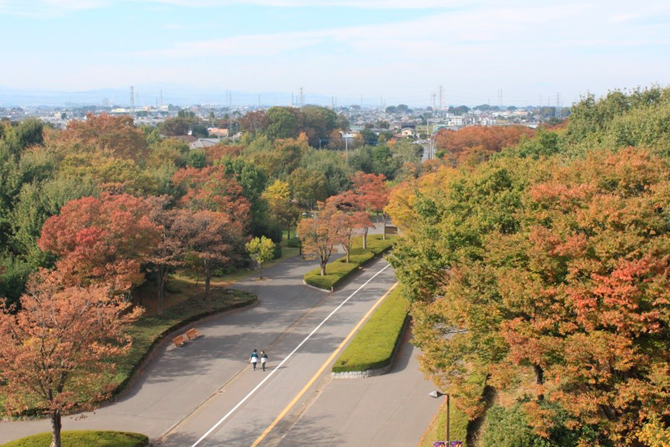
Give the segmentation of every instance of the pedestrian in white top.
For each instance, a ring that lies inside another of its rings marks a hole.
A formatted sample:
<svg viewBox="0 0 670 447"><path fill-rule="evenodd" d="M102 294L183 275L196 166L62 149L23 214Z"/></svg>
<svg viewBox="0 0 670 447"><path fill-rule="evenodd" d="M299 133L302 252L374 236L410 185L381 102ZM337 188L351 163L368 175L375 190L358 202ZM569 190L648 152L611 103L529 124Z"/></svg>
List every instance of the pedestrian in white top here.
<svg viewBox="0 0 670 447"><path fill-rule="evenodd" d="M258 360L258 354L256 349L254 349L252 353L250 358L250 362L253 366L253 371L257 370L256 369L257 364Z"/></svg>

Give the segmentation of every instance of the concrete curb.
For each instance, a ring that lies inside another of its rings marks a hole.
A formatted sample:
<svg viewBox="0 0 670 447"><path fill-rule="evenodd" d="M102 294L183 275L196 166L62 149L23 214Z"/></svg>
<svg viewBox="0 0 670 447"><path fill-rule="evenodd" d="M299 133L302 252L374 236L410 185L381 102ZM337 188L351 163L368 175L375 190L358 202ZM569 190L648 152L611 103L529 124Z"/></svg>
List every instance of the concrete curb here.
<svg viewBox="0 0 670 447"><path fill-rule="evenodd" d="M367 370L359 371L335 372L331 372L332 378L335 379L354 379L367 378L386 374L392 369L395 359L397 356L399 348L402 343L401 342L404 338L411 320L409 313L405 318L402 329L400 331L388 364L384 367Z"/></svg>
<svg viewBox="0 0 670 447"><path fill-rule="evenodd" d="M303 285L315 290L326 293L332 293L333 291L332 287L330 290L326 289L324 289L308 284L303 277L302 283L303 281Z"/></svg>

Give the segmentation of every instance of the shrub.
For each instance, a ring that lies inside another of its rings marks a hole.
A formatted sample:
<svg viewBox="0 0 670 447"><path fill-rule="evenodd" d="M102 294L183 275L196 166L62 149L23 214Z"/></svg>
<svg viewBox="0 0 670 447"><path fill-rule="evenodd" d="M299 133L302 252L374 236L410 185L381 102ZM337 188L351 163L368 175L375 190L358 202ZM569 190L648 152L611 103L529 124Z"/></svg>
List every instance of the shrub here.
<svg viewBox="0 0 670 447"><path fill-rule="evenodd" d="M589 441L589 445L597 445L598 431L597 427L585 425L576 430L566 429L567 413L554 410L557 415L553 423L553 428L549 429L548 438L542 437L534 432L528 422L519 402L510 408L506 408L496 404L487 413L479 441L479 447L575 447L580 439ZM548 408L556 405L545 401L541 406Z"/></svg>

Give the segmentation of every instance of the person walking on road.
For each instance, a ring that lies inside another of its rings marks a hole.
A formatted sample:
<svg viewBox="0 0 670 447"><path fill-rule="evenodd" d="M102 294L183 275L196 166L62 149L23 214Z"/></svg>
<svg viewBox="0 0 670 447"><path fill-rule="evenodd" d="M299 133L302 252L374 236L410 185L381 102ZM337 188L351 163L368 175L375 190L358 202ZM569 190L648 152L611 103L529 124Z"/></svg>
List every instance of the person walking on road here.
<svg viewBox="0 0 670 447"><path fill-rule="evenodd" d="M266 368L266 363L268 359L268 357L265 351L261 351L260 355L260 359L263 372Z"/></svg>
<svg viewBox="0 0 670 447"><path fill-rule="evenodd" d="M256 369L257 364L258 360L258 354L256 349L255 348L251 354L250 361L250 362L253 366L253 371L257 370Z"/></svg>

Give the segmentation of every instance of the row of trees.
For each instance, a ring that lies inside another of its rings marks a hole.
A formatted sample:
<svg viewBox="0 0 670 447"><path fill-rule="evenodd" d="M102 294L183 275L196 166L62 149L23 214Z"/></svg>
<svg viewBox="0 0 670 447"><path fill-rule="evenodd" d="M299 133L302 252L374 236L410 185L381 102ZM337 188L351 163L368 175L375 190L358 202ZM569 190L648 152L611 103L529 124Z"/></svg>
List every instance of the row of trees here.
<svg viewBox="0 0 670 447"><path fill-rule="evenodd" d="M303 244L305 253L314 255L319 259L321 276L326 275L326 266L333 252L341 245L346 253L346 262L350 262L352 239L357 232L362 233L363 248L367 248L367 237L368 231L374 224L370 218L374 214L379 214L383 212L389 198L389 191L383 175L366 174L359 172L353 179L353 185L352 189L338 195L330 197L325 203L321 203L314 216L301 220L297 228L297 233Z"/></svg>
<svg viewBox="0 0 670 447"><path fill-rule="evenodd" d="M421 350L421 369L451 393L456 403L473 419L483 414L486 407L479 384L483 381L497 391L498 399L485 424L491 431L480 438L484 446L596 445L666 446L670 435L670 291L669 162L667 126L650 126L670 109L670 89L654 89L612 93L597 102L590 96L575 106L567 127L556 131L541 130L535 138L523 140L485 162L455 170L448 159L442 167L395 188L387 210L403 233L391 258L397 274L413 304L414 337ZM492 433L505 433L506 442Z"/></svg>
<svg viewBox="0 0 670 447"><path fill-rule="evenodd" d="M150 296L154 289L158 314L164 310L166 285L175 269L184 268L197 271L205 278L205 293L210 293L210 281L215 272L246 265L250 257L261 264L268 261L285 230L290 237L303 213L312 212L332 196L352 195L353 199L339 200L339 215L379 211L384 207L379 200L374 209L363 203L377 194L387 194L383 174L359 172L343 153L315 150L304 133L295 138L272 140L262 133L245 137L241 146L220 145L193 152L179 140L160 137L160 129L137 128L129 117L90 116L83 122L72 122L64 132L49 128L36 121L0 125L0 206L2 210L0 225L0 292L5 298L0 324L0 389L10 399L2 403L7 411L20 412L30 408L51 414L54 425L54 445L60 445L60 416L69 409L89 407L84 395L101 399L108 395L113 357L125 354L129 340L123 337L124 328L140 315L131 304L140 304L136 296ZM57 308L58 318L44 321ZM91 326L85 334L80 323ZM388 150L389 159L398 158Z"/></svg>

